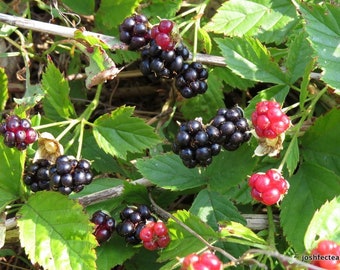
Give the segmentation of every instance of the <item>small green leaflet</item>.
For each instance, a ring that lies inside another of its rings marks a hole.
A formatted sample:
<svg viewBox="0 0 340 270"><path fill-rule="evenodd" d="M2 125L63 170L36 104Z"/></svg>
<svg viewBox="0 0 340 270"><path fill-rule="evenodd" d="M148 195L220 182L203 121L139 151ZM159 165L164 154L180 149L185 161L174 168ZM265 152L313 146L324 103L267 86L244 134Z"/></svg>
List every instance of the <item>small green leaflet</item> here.
<svg viewBox="0 0 340 270"><path fill-rule="evenodd" d="M0 95L0 111L4 110L7 102L8 96L8 79L4 68L0 67L0 90L1 88Z"/></svg>
<svg viewBox="0 0 340 270"><path fill-rule="evenodd" d="M308 6L301 3L300 8L302 15L306 21L306 30L309 36L312 45L316 52L318 57L317 59L318 63L323 70L323 75L322 79L331 86L337 89L337 93L340 94L340 80L338 72L340 69L340 48L339 44L340 36L340 9L332 4L327 4L321 5L315 4Z"/></svg>
<svg viewBox="0 0 340 270"><path fill-rule="evenodd" d="M225 222L221 222L220 225L221 228L219 232L221 239L224 241L242 244L243 245L247 245L259 248L266 249L267 245L266 241L257 235L250 229L243 225L237 222L231 221L227 221Z"/></svg>
<svg viewBox="0 0 340 270"><path fill-rule="evenodd" d="M278 44L282 42L287 36L290 30L295 26L297 19L296 9L290 0L275 1L259 0L255 1L245 0L229 0L231 1L224 2L212 19L205 27L206 30L230 36L237 36L241 37L246 35L257 37L262 41L268 43L274 42Z"/></svg>
<svg viewBox="0 0 340 270"><path fill-rule="evenodd" d="M316 245L317 239L324 239L331 240L337 243L340 243L340 195L332 200L325 203L320 209L316 211L307 229L304 240L305 247L307 251L311 251Z"/></svg>
<svg viewBox="0 0 340 270"><path fill-rule="evenodd" d="M233 38L216 38L215 40L219 47L227 65L232 71L243 78L256 81L278 84L287 84L287 78L277 63L273 61L269 51L267 49L258 39L247 37L239 38L238 36Z"/></svg>
<svg viewBox="0 0 340 270"><path fill-rule="evenodd" d="M245 225L246 224L245 220L234 205L227 196L205 189L200 191L194 201L190 209L191 213L197 216L203 221L210 225L214 230L218 231L218 222L223 221L231 220L236 221Z"/></svg>
<svg viewBox="0 0 340 270"><path fill-rule="evenodd" d="M38 192L31 196L19 211L17 215L18 219L19 235L21 243L33 264L37 263L46 269L55 270L63 269L66 270L91 270L96 269L96 258L95 249L97 242L92 232L93 228L88 216L83 211L81 205L61 194L56 192L46 191Z"/></svg>
<svg viewBox="0 0 340 270"><path fill-rule="evenodd" d="M54 64L52 61L48 61L46 69L42 76L42 87L46 95L44 99L44 108L45 112L49 115L54 115L55 111L59 117L67 119L76 115L73 105L70 100L69 95L70 89L68 83L58 68ZM55 117L51 118L55 120Z"/></svg>
<svg viewBox="0 0 340 270"><path fill-rule="evenodd" d="M105 114L96 119L93 124L93 134L97 143L105 152L117 157L125 159L128 152L135 153L141 153L145 148L151 147L160 142L159 138L154 131L152 127L148 125L142 120L132 116L134 108L132 107L120 107L112 112L111 114Z"/></svg>
<svg viewBox="0 0 340 270"><path fill-rule="evenodd" d="M184 166L179 156L172 153L166 153L168 154L160 155L156 156L149 159L138 159L136 165L139 171L142 175L153 183L160 187L167 189L174 190L184 190L201 186L206 183L206 179L199 172L197 168L189 169Z"/></svg>
<svg viewBox="0 0 340 270"><path fill-rule="evenodd" d="M293 137L293 138L288 147L287 151L290 151L288 155L288 157L286 163L289 174L289 176L291 176L295 170L298 164L299 160L299 149L297 137Z"/></svg>

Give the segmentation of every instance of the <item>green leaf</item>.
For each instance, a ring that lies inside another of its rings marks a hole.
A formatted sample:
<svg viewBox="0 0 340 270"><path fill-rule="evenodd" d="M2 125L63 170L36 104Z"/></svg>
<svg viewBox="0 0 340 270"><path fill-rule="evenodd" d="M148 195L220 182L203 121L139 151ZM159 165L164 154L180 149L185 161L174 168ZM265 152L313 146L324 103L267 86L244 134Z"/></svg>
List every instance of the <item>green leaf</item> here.
<svg viewBox="0 0 340 270"><path fill-rule="evenodd" d="M26 84L26 90L24 96L21 98L14 98L14 101L17 103L15 104L21 105L24 109L24 106L26 106L25 110L34 106L44 97L44 92L40 84L37 84L33 85L28 82Z"/></svg>
<svg viewBox="0 0 340 270"><path fill-rule="evenodd" d="M286 62L287 73L290 78L290 83L293 84L296 80L300 78L304 75L306 68L312 59L313 50L307 40L307 36L305 32L302 32L295 36L292 42L289 46L288 54Z"/></svg>
<svg viewBox="0 0 340 270"><path fill-rule="evenodd" d="M159 261L161 262L179 257L183 257L191 253L196 252L204 248L205 244L181 226L174 220L170 218L168 221L167 226L168 227L171 240L169 246L160 253ZM196 233L202 237L207 241L211 243L217 240L218 235L215 231L196 216L190 213L185 210L178 210L174 215L177 219L186 225Z"/></svg>
<svg viewBox="0 0 340 270"><path fill-rule="evenodd" d="M111 114L105 114L96 119L93 125L93 134L98 145L107 153L122 158L126 158L127 153L130 152L134 153L139 152L160 142L158 136L153 132L153 128L148 125L142 120L136 117L131 116L133 112L134 108L130 107L120 107L112 112Z"/></svg>
<svg viewBox="0 0 340 270"><path fill-rule="evenodd" d="M235 73L243 78L263 82L267 82L277 84L286 84L287 80L286 76L281 70L278 64L272 61L271 55L265 46L258 41L260 40L248 37L241 38L235 37L233 38L223 38L225 39L217 38L215 40L219 47L228 67Z"/></svg>
<svg viewBox="0 0 340 270"><path fill-rule="evenodd" d="M92 232L93 228L88 217L83 211L81 205L56 192L44 191L46 192L38 192L29 197L28 201L24 204L17 214L20 237L20 241L33 264L36 263L47 269L69 269L75 270L77 269L88 270L96 269L96 256L94 248L96 247L97 243Z"/></svg>
<svg viewBox="0 0 340 270"><path fill-rule="evenodd" d="M216 14L212 19L205 27L206 30L231 36L237 36L241 37L245 35L258 37L262 41L268 43L274 42L278 44L282 42L287 36L290 30L295 26L297 20L296 9L290 0L277 1L261 0L256 1L238 0L232 0L226 2L218 9Z"/></svg>
<svg viewBox="0 0 340 270"><path fill-rule="evenodd" d="M219 233L222 240L236 243L240 243L240 244L252 246L265 249L267 246L267 244L265 240L254 233L252 230L241 224L233 221L228 221L220 223L220 228Z"/></svg>
<svg viewBox="0 0 340 270"><path fill-rule="evenodd" d="M124 261L132 257L139 250L131 246L126 244L125 239L121 237L114 233L113 236L109 241L102 244L96 248L97 258L97 269L104 270L111 270L114 266L119 265L123 265Z"/></svg>
<svg viewBox="0 0 340 270"><path fill-rule="evenodd" d="M0 67L0 90L1 88L0 95L0 111L4 110L7 102L8 97L8 79L4 68Z"/></svg>
<svg viewBox="0 0 340 270"><path fill-rule="evenodd" d="M310 222L316 210L328 200L332 199L340 193L340 176L333 171L319 165L308 162L304 162L299 168L298 172L289 179L290 187L288 193L284 198L282 202L280 215L281 221L281 225L288 241L298 253L304 251L304 236Z"/></svg>
<svg viewBox="0 0 340 270"><path fill-rule="evenodd" d="M169 19L175 16L178 10L180 9L182 2L181 0L174 0L170 1L166 0L153 0L152 2L148 2L148 5L144 8L143 9L143 14L147 16L149 20L152 24L158 24L159 22L159 18L164 19Z"/></svg>
<svg viewBox="0 0 340 270"><path fill-rule="evenodd" d="M4 204L5 201L11 200L11 197L16 198L21 195L21 189L23 188L23 184L21 181L22 174L23 174L25 158L25 152L21 152L14 148L9 148L4 145L1 140L0 145L0 179L1 186L0 187L1 192L4 197L1 196L1 200Z"/></svg>
<svg viewBox="0 0 340 270"><path fill-rule="evenodd" d="M2 249L5 243L6 231L5 220L6 222L6 214L2 212L2 211L1 209L0 216L0 250ZM1 253L0 255L1 257Z"/></svg>
<svg viewBox="0 0 340 270"><path fill-rule="evenodd" d="M257 95L251 99L250 103L244 111L246 118L250 119L252 112L256 110L255 109L257 103L263 100L269 100L273 99L280 103L282 105L290 89L291 88L287 85L276 85L261 91L257 93Z"/></svg>
<svg viewBox="0 0 340 270"><path fill-rule="evenodd" d="M114 0L116 1L108 0L101 0L99 8L95 16L95 21L96 27L99 27L101 31L108 34L112 34L112 31L116 30L118 34L118 26L125 18L125 17L129 16L134 13L134 11L138 6L141 1L139 0Z"/></svg>
<svg viewBox="0 0 340 270"><path fill-rule="evenodd" d="M9 192L1 187L0 188L0 214L5 208L5 207L18 198L18 196L10 192Z"/></svg>
<svg viewBox="0 0 340 270"><path fill-rule="evenodd" d="M287 158L286 163L289 174L291 176L295 170L298 164L299 160L299 149L297 137L293 137L292 141L290 143L290 152Z"/></svg>
<svg viewBox="0 0 340 270"><path fill-rule="evenodd" d="M309 6L302 4L301 3L300 8L302 15L306 21L306 30L309 36L312 45L318 57L317 59L318 63L323 70L323 74L322 79L331 86L340 91L340 79L337 71L340 70L340 49L339 45L340 33L340 23L339 19L340 15L340 9L332 4L317 5L316 4Z"/></svg>
<svg viewBox="0 0 340 270"><path fill-rule="evenodd" d="M71 10L77 13L84 15L92 15L94 11L95 5L95 1L93 0L63 0L63 4L67 5Z"/></svg>
<svg viewBox="0 0 340 270"><path fill-rule="evenodd" d="M44 101L44 109L46 113L53 114L53 111L57 112L59 117L67 119L75 116L76 114L73 105L70 100L69 95L70 89L67 81L59 70L52 61L48 61L46 69L42 76L42 86L46 94Z"/></svg>
<svg viewBox="0 0 340 270"><path fill-rule="evenodd" d="M315 247L318 240L324 239L331 240L337 243L340 243L340 197L338 196L331 201L327 201L318 211L316 211L307 229L304 240L305 248L309 252Z"/></svg>
<svg viewBox="0 0 340 270"><path fill-rule="evenodd" d="M304 159L309 162L314 163L329 169L340 175L340 144L335 142L339 141L340 128L339 124L340 114L340 110L334 109L323 116L319 117L312 127L309 129L301 139L303 150L302 154Z"/></svg>
<svg viewBox="0 0 340 270"><path fill-rule="evenodd" d="M214 230L218 230L218 223L221 221L226 221L230 220L238 222L247 225L245 220L234 205L227 196L222 195L216 192L205 189L200 191L197 196L194 200L189 211L193 214L197 216L203 221L210 225Z"/></svg>
<svg viewBox="0 0 340 270"><path fill-rule="evenodd" d="M221 194L225 194L229 189L246 180L248 175L252 172L256 164L257 159L252 157L253 155L254 149L250 147L246 142L245 144L235 151L230 152L225 150L221 152L218 156L214 157L212 164L204 171L204 174L208 179L209 188L214 191L218 192ZM227 169L220 169L225 168Z"/></svg>
<svg viewBox="0 0 340 270"><path fill-rule="evenodd" d="M211 53L212 45L212 41L209 35L206 31L206 30L202 28L198 28L198 40L200 48L200 51L204 51L202 52L209 54Z"/></svg>
<svg viewBox="0 0 340 270"><path fill-rule="evenodd" d="M217 109L225 107L223 97L224 99L222 88L222 82L214 73L210 71L208 81L208 88L207 92L203 95L199 95L193 98L186 99L182 102L181 111L186 119L193 119L197 117L202 117L204 123L208 121L215 116Z"/></svg>
<svg viewBox="0 0 340 270"><path fill-rule="evenodd" d="M156 156L149 159L138 159L136 165L138 169L142 175L153 183L158 186L166 189L177 190L183 190L201 186L205 184L206 180L197 168L189 169L183 165L181 159L176 155L172 153Z"/></svg>

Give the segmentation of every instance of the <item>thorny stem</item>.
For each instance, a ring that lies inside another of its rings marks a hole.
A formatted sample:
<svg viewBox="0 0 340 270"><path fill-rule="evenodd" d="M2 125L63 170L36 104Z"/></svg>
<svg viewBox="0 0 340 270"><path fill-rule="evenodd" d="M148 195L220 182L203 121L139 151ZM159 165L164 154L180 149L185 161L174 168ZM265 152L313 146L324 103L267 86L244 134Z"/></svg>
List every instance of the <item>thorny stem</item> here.
<svg viewBox="0 0 340 270"><path fill-rule="evenodd" d="M154 208L164 216L164 217L173 219L174 221L198 239L207 246L209 250L213 250L219 252L230 260L236 263L237 259L229 253L222 249L218 247L213 246L201 236L189 227L174 216L173 215L162 208L154 201L151 195L151 193L149 193L149 198Z"/></svg>
<svg viewBox="0 0 340 270"><path fill-rule="evenodd" d="M291 142L288 147L284 155L278 168L278 171L282 172L283 167L286 162L288 158L291 154L292 148L294 145L293 143L296 139L299 134L300 129L307 117L311 115L311 113L310 113L313 109L318 101L328 89L326 86L325 88L320 91L313 99L311 103L308 108L304 111L304 113L301 118L299 122L295 127L295 132L293 136L292 137Z"/></svg>

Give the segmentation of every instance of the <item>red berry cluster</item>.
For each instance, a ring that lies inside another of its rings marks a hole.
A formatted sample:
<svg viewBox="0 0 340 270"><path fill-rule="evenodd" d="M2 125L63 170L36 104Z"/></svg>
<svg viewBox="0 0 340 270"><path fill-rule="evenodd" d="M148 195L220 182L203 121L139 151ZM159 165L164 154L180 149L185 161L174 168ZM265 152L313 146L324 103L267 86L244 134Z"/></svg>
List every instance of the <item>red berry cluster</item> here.
<svg viewBox="0 0 340 270"><path fill-rule="evenodd" d="M33 143L37 140L38 136L37 132L31 127L29 120L24 118L22 119L16 115L9 115L5 118L5 122L0 123L0 132L4 137L4 144L8 147L12 148L15 147L19 150L24 150L28 147L26 146Z"/></svg>
<svg viewBox="0 0 340 270"><path fill-rule="evenodd" d="M95 227L94 234L98 242L98 243L102 243L106 241L111 237L112 233L115 229L115 221L112 217L100 210L99 210L92 214L91 222L92 222L96 225Z"/></svg>
<svg viewBox="0 0 340 270"><path fill-rule="evenodd" d="M189 255L185 257L182 263L181 270L221 270L222 268L222 263L218 258L217 256L212 253L208 252L204 253L200 255L194 253Z"/></svg>
<svg viewBox="0 0 340 270"><path fill-rule="evenodd" d="M340 254L340 245L332 241L328 240L321 240L318 244L316 248L314 248L311 252L312 259L311 263L316 266L318 266L324 269L340 270L340 259L339 261Z"/></svg>
<svg viewBox="0 0 340 270"><path fill-rule="evenodd" d="M151 30L151 38L155 40L158 46L160 46L163 51L168 51L173 50L177 42L173 39L171 34L174 26L173 22L169 20L161 20L159 24L152 27Z"/></svg>
<svg viewBox="0 0 340 270"><path fill-rule="evenodd" d="M170 241L170 237L168 233L168 230L165 224L161 221L154 222L150 221L152 222L148 222L140 232L139 236L142 241L143 241L143 245L146 249L151 250L155 250L159 248L163 248L167 246L168 245Z"/></svg>
<svg viewBox="0 0 340 270"><path fill-rule="evenodd" d="M277 137L281 134L285 132L290 126L290 119L282 110L279 103L275 101L263 101L258 103L257 103L255 111L252 114L251 119L257 135L261 138L266 138L273 139Z"/></svg>
<svg viewBox="0 0 340 270"><path fill-rule="evenodd" d="M251 176L248 181L249 186L252 188L251 192L251 196L256 200L266 205L272 205L278 202L282 198L284 194L286 194L289 188L289 184L282 176L280 172L275 169L271 169L264 173L256 173Z"/></svg>

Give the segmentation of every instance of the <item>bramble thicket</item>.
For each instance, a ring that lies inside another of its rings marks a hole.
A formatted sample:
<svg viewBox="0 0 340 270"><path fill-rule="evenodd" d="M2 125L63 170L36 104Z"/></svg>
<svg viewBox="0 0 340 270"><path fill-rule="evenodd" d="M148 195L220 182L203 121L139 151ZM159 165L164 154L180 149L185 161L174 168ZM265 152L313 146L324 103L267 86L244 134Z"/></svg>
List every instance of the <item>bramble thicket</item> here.
<svg viewBox="0 0 340 270"><path fill-rule="evenodd" d="M173 1L111 0L13 1L0 2L0 149L0 269L97 269L101 270L164 269L198 270L245 269L340 269L340 109L340 6L338 1L287 0Z"/></svg>

